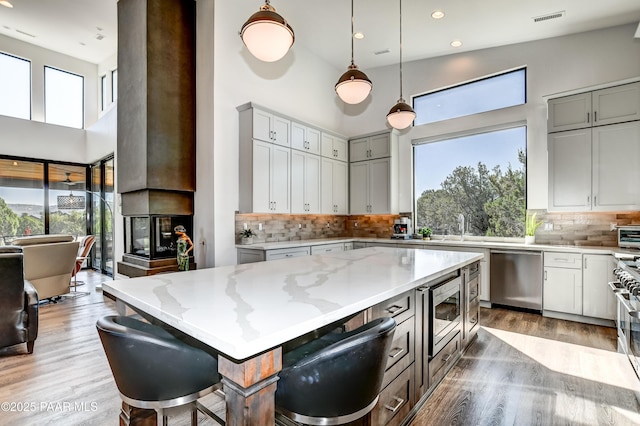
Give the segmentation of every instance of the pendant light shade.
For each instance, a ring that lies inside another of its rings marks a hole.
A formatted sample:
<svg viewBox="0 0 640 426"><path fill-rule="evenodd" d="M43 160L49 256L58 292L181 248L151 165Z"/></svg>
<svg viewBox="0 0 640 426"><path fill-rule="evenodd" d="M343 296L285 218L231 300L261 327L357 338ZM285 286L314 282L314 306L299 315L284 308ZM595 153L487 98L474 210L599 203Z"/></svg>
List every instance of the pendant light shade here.
<svg viewBox="0 0 640 426"><path fill-rule="evenodd" d="M335 87L336 92L340 98L346 103L351 104L357 104L363 101L368 96L372 89L372 83L364 72L360 71L356 65L352 63L348 68L348 69L340 78Z"/></svg>
<svg viewBox="0 0 640 426"><path fill-rule="evenodd" d="M245 22L240 31L240 35L244 43L253 56L265 62L274 62L282 58L289 50L293 44L295 39L294 32L292 28L283 17L276 12L275 8L271 6L269 0L266 0L264 5Z"/></svg>
<svg viewBox="0 0 640 426"><path fill-rule="evenodd" d="M350 104L357 104L363 101L368 96L372 89L372 83L365 73L359 70L357 66L354 62L354 25L353 0L351 2L351 63L346 71L339 79L335 86L335 91L343 102Z"/></svg>
<svg viewBox="0 0 640 426"><path fill-rule="evenodd" d="M405 102L403 98L400 98L397 104L393 106L387 115L387 119L390 125L394 128L400 130L404 129L410 126L414 120L416 116L416 114L412 108L407 104Z"/></svg>
<svg viewBox="0 0 640 426"><path fill-rule="evenodd" d="M391 109L387 115L387 122L394 128L400 130L404 129L410 126L416 117L415 111L405 101L402 94L402 0L400 0L400 45L400 97L395 105Z"/></svg>

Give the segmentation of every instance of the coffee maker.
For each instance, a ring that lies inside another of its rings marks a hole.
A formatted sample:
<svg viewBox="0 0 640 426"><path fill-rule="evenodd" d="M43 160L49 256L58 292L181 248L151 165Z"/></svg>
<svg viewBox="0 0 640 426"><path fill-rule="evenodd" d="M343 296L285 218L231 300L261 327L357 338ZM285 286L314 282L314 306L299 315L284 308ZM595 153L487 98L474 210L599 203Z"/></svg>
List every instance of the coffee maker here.
<svg viewBox="0 0 640 426"><path fill-rule="evenodd" d="M405 217L398 218L400 219L395 219L394 224L394 230L393 234L391 238L394 239L412 239L412 226L409 218Z"/></svg>

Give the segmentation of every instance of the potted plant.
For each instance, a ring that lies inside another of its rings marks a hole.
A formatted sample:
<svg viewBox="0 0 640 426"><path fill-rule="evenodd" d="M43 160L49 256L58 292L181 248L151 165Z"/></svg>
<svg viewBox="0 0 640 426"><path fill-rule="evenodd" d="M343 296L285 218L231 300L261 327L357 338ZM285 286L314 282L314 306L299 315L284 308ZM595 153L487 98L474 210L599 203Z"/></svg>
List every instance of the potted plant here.
<svg viewBox="0 0 640 426"><path fill-rule="evenodd" d="M430 240L430 235L431 237L432 232L431 228L427 227L423 227L418 230L418 233L422 236L423 240Z"/></svg>
<svg viewBox="0 0 640 426"><path fill-rule="evenodd" d="M536 218L537 212L532 214L527 214L525 225L525 244L531 244L535 243L535 233L537 229L543 222L541 221L537 221Z"/></svg>
<svg viewBox="0 0 640 426"><path fill-rule="evenodd" d="M251 228L247 228L247 229L242 230L239 235L240 235L242 244L252 244L253 242L253 237L256 235Z"/></svg>

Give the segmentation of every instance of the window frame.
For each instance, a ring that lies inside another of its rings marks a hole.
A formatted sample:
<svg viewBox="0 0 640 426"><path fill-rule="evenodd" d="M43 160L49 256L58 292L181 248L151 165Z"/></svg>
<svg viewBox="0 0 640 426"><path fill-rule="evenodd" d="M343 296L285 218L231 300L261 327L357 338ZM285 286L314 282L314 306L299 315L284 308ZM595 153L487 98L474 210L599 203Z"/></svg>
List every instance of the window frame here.
<svg viewBox="0 0 640 426"><path fill-rule="evenodd" d="M82 106L81 110L82 114L81 121L81 125L78 129L85 129L85 78L83 75L64 70L59 68L47 65L44 65L43 78L43 97L44 101L43 105L44 115L44 122L48 124L62 126L72 128L77 128L77 127L58 124L47 121L46 113L47 109L47 91L46 87L47 85L46 70L49 69L60 72L72 75L73 76L80 77L82 81L82 100L81 98Z"/></svg>
<svg viewBox="0 0 640 426"><path fill-rule="evenodd" d="M0 50L0 54L12 58L27 62L29 65L29 74L28 78L29 82L29 93L28 97L29 109L29 116L28 120L32 120L33 116L33 100L32 102L33 94L33 64L31 60L12 54ZM9 116L9 117L21 119L28 119L26 118L18 117L14 116Z"/></svg>
<svg viewBox="0 0 640 426"><path fill-rule="evenodd" d="M411 96L412 107L417 115L413 126L415 127L448 121L484 113L498 111L504 109L518 107L527 104L528 100L527 79L527 66L523 65L512 69L505 70L481 77L426 92ZM419 108L416 108L416 100L425 97L450 90L456 89L474 84L480 82L497 78L521 71L523 71L523 82L524 96L523 103L513 105L509 105L498 108L477 112L470 114L466 114L435 121L415 124L419 115Z"/></svg>

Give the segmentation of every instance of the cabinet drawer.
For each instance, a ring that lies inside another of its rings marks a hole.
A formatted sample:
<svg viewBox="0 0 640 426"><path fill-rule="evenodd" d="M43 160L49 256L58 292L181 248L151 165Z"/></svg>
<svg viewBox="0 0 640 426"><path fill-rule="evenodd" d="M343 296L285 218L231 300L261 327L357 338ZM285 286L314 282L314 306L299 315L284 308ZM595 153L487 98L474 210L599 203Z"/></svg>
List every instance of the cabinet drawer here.
<svg viewBox="0 0 640 426"><path fill-rule="evenodd" d="M544 267L558 267L569 268L582 269L582 255L579 253L572 253L550 252L544 252Z"/></svg>
<svg viewBox="0 0 640 426"><path fill-rule="evenodd" d="M287 258L306 256L310 255L310 251L309 247L297 247L299 248L267 250L266 255L266 259L267 261L271 260L275 260Z"/></svg>
<svg viewBox="0 0 640 426"><path fill-rule="evenodd" d="M339 252L344 251L344 243L337 243L333 244L326 244L314 246L311 246L311 253L312 255L317 254L329 253L334 252Z"/></svg>
<svg viewBox="0 0 640 426"><path fill-rule="evenodd" d="M372 308L372 319L383 317L391 317L395 319L398 324L413 316L415 311L414 307L415 299L413 290L411 290L379 304L373 307Z"/></svg>
<svg viewBox="0 0 640 426"><path fill-rule="evenodd" d="M406 369L414 360L414 352L415 336L414 332L415 322L415 318L413 317L397 325L394 333L393 340L387 361L383 384L384 387L396 378L402 370Z"/></svg>
<svg viewBox="0 0 640 426"><path fill-rule="evenodd" d="M401 424L408 414L413 405L412 394L413 396L413 365L406 369L388 385L384 387L379 396L378 403L371 412L371 424L378 426L393 426Z"/></svg>
<svg viewBox="0 0 640 426"><path fill-rule="evenodd" d="M453 339L436 355L429 361L429 365L430 387L432 388L438 384L446 374L450 368L454 365L458 358L460 353L460 333L457 333Z"/></svg>

